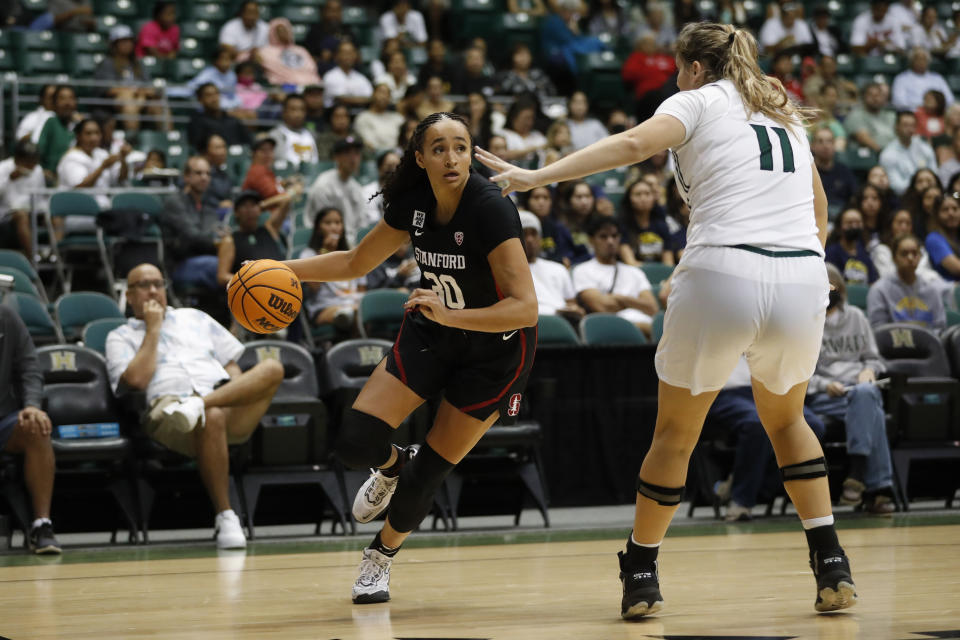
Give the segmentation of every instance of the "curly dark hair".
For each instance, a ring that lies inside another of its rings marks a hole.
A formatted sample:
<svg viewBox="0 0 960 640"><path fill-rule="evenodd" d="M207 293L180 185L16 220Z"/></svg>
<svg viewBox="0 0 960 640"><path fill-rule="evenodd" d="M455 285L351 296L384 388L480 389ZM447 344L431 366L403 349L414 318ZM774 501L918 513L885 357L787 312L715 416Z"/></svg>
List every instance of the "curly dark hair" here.
<svg viewBox="0 0 960 640"><path fill-rule="evenodd" d="M469 126L466 120L458 114L447 112L437 112L421 120L407 144L397 169L390 175L381 191L385 206L389 206L390 203L403 194L416 189L430 189L426 172L416 164L415 151L422 151L425 133L431 126L442 120L453 120L462 124L469 135ZM470 142L472 154L473 143L472 138Z"/></svg>

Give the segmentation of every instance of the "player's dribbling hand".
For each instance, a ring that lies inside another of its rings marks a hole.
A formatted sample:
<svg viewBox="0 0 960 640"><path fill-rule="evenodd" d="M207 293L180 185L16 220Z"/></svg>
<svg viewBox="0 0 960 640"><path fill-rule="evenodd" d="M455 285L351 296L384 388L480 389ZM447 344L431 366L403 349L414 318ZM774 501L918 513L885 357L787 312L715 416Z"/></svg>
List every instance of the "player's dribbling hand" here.
<svg viewBox="0 0 960 640"><path fill-rule="evenodd" d="M524 192L540 185L534 178L534 172L529 170L519 168L503 160L486 150L476 146L475 157L483 164L498 173L489 179L499 185L504 197L514 191Z"/></svg>
<svg viewBox="0 0 960 640"><path fill-rule="evenodd" d="M417 288L410 295L404 306L405 309L415 309L420 311L428 319L442 325L446 325L448 309L442 300L435 291L426 289Z"/></svg>

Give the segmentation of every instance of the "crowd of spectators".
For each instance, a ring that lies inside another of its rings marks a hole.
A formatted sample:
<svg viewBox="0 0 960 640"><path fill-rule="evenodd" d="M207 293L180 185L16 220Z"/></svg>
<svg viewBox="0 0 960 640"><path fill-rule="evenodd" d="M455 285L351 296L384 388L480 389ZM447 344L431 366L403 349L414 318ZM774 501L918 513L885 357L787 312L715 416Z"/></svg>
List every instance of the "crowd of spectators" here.
<svg viewBox="0 0 960 640"><path fill-rule="evenodd" d="M847 287L870 286L865 323L910 322L943 330L960 270L960 112L945 71L960 58L960 11L944 23L932 5L915 14L912 1L875 0L852 20L847 37L825 6L808 10L789 0L769 2L759 20L739 1L717 2L715 15L705 14L694 0L622 4L611 0L508 0L506 10L538 21L536 39L493 50L483 37L458 38L445 2L393 0L381 6L371 43L344 21L341 0L325 0L302 39L287 17L264 20L260 4L248 0L218 28L215 47L205 53L208 64L180 83L168 82L167 96L196 101L182 132L188 154L159 220L171 283L200 297L218 295L243 260L311 255L350 247L383 216L378 191L404 152L416 122L435 111L456 111L467 117L474 143L517 165L539 168L648 117L677 87L673 42L684 23L710 17L755 30L765 67L797 101L821 110L807 125L811 148L829 203L831 231L826 253ZM525 247L544 315L561 315L575 322L591 312L616 313L654 338L654 318L665 304L669 284L647 279L645 264L675 265L683 255L690 212L672 179L673 157L666 153L609 175L511 194L521 210ZM144 130L168 131L176 125L153 83L145 59L175 60L183 43L177 2L156 2L150 19L137 29L121 22L108 31L109 51L94 73L111 108L78 106L77 90L67 84L42 86L37 107L16 123L13 153L0 163L0 242L32 257L29 192L43 187L116 189L141 184L144 168L164 165L164 150L137 144ZM407 246L364 280L310 287L303 307L311 325L335 327L338 338L350 335L359 298L366 289L416 287L418 273ZM22 26L88 33L97 27L90 0L50 0L47 13L12 17ZM582 87L589 53L615 53L621 62L622 98L616 102ZM847 69L886 54L901 56L902 68L855 78ZM72 226L69 218L56 236L92 229ZM103 210L112 206L105 192L96 196ZM824 400L824 407L838 414L847 408ZM874 480L859 474L859 494ZM829 381L816 389L835 399Z"/></svg>

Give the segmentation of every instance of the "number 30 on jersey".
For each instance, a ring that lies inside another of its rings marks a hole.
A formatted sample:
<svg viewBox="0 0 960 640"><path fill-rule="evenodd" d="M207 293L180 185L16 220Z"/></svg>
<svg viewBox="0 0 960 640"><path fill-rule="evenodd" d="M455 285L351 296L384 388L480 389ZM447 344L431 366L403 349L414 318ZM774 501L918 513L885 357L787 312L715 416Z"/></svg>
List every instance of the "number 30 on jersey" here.
<svg viewBox="0 0 960 640"><path fill-rule="evenodd" d="M454 277L447 274L441 274L439 277L432 272L424 271L423 276L432 283L431 289L436 292L439 298L444 302L445 306L451 309L463 309L465 306L464 298L461 290Z"/></svg>

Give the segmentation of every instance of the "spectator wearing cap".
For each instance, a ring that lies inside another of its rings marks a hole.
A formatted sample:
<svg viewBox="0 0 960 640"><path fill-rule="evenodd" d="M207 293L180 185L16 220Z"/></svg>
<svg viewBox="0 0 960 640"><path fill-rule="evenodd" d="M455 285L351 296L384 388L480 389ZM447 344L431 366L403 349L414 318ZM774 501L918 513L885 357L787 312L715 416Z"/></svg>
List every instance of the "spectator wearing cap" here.
<svg viewBox="0 0 960 640"><path fill-rule="evenodd" d="M403 116L395 111L389 109L391 102L391 95L389 86L383 82L376 85L370 107L357 115L354 124L354 129L370 151L377 151L396 148L399 129L404 120Z"/></svg>
<svg viewBox="0 0 960 640"><path fill-rule="evenodd" d="M279 159L297 167L303 163L312 164L319 162L319 156L315 138L309 129L305 128L306 110L306 102L303 96L299 94L289 94L284 98L281 116L281 121L277 126L270 130L269 135L277 144L275 155Z"/></svg>
<svg viewBox="0 0 960 640"><path fill-rule="evenodd" d="M261 197L260 205L262 209L284 208L288 209L293 198L301 194L302 188L299 182L292 181L286 185L277 177L272 168L275 159L276 141L268 134L260 134L254 142L251 165L241 187L242 191L254 191Z"/></svg>
<svg viewBox="0 0 960 640"><path fill-rule="evenodd" d="M269 44L269 28L266 22L260 19L260 11L258 3L252 0L247 0L241 4L236 17L224 23L219 34L219 44L231 48L237 55L237 59L241 61L248 59L258 60L258 49Z"/></svg>
<svg viewBox="0 0 960 640"><path fill-rule="evenodd" d="M768 55L775 55L781 51L790 50L813 43L813 37L807 23L799 18L799 8L795 2L786 2L780 6L779 15L768 18L763 25L759 33L759 44L762 52Z"/></svg>
<svg viewBox="0 0 960 640"><path fill-rule="evenodd" d="M110 31L110 53L98 66L94 73L94 79L109 84L102 95L115 101L114 110L121 114L119 119L126 130L132 132L139 131L141 113L162 117L163 108L158 106L148 106L146 103L156 97L155 91L150 86L142 86L151 81L150 74L134 55L134 38L132 29L126 25L116 25Z"/></svg>
<svg viewBox="0 0 960 640"><path fill-rule="evenodd" d="M292 25L288 18L275 18L269 22L269 44L259 50L260 63L268 83L277 86L289 85L304 86L321 82L316 63L307 49L295 43Z"/></svg>
<svg viewBox="0 0 960 640"><path fill-rule="evenodd" d="M360 59L356 46L350 41L342 40L337 47L335 58L336 66L325 73L323 77L323 82L325 89L325 104L328 108L336 103L352 106L366 106L369 102L374 89L369 80L355 68Z"/></svg>
<svg viewBox="0 0 960 640"><path fill-rule="evenodd" d="M137 57L151 56L163 59L170 59L175 58L180 47L180 30L177 24L177 10L175 2L161 1L154 4L152 15L153 19L142 26L138 35L135 53Z"/></svg>
<svg viewBox="0 0 960 640"><path fill-rule="evenodd" d="M195 148L199 148L201 142L208 136L212 134L220 135L226 142L228 146L238 144L248 146L251 142L250 133L244 125L236 118L226 113L222 108L220 91L214 83L210 82L201 85L197 88L196 95L202 109L192 114L188 125L187 134L189 143Z"/></svg>
<svg viewBox="0 0 960 640"><path fill-rule="evenodd" d="M15 147L13 156L0 162L0 247L20 249L29 257L31 253L32 240L30 215L32 203L30 193L45 187L43 172L39 165L37 148L35 144L27 139L19 141Z"/></svg>
<svg viewBox="0 0 960 640"><path fill-rule="evenodd" d="M218 261L217 256L218 246L228 234L222 225L216 209L205 202L205 195L210 183L210 164L203 156L192 156L187 160L183 174L183 190L166 198L160 222L164 240L165 253L173 262L172 277L176 286L187 287L199 287L212 291L220 289L217 279Z"/></svg>
<svg viewBox="0 0 960 640"><path fill-rule="evenodd" d="M535 287L540 315L561 315L578 322L586 312L576 301L576 294L570 272L560 263L540 258L541 248L541 226L539 218L530 211L520 210L519 214L523 235L524 248Z"/></svg>
<svg viewBox="0 0 960 640"><path fill-rule="evenodd" d="M259 192L251 191L243 191L237 197L234 204L234 219L238 228L232 234L225 237L218 247L218 280L221 285L226 285L244 261L265 259L284 260L286 256L286 250L281 235L281 228L286 218L289 207L274 207L268 219L261 226L260 221L261 212Z"/></svg>
<svg viewBox="0 0 960 640"><path fill-rule="evenodd" d="M52 17L53 29L60 31L79 32L93 32L96 28L96 21L94 17L94 10L92 0L48 0L47 5L47 11Z"/></svg>
<svg viewBox="0 0 960 640"><path fill-rule="evenodd" d="M320 174L308 191L305 212L305 221L307 225L314 226L317 215L321 209L332 207L339 209L343 215L344 234L349 244L353 244L364 217L365 206L363 189L355 177L361 163L363 144L358 137L349 136L336 142L333 149L335 167Z"/></svg>

